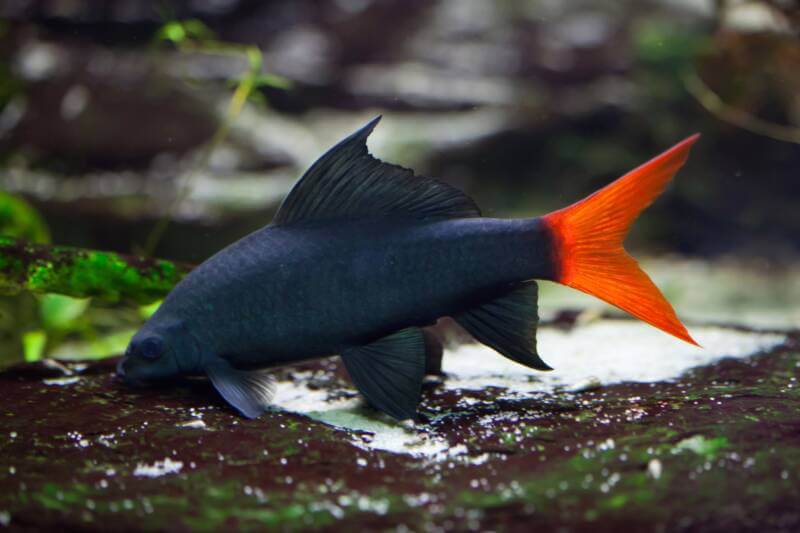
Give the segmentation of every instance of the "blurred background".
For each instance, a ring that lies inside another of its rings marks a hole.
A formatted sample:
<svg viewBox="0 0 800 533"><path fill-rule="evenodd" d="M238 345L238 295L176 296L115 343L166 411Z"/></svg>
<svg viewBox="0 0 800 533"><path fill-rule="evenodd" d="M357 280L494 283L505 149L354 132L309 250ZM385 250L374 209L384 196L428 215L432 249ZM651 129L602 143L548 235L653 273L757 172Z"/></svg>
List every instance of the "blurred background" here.
<svg viewBox="0 0 800 533"><path fill-rule="evenodd" d="M691 321L731 322L772 328L800 324L800 6L797 1L681 0L560 1L556 0L380 0L293 1L217 0L173 1L5 0L0 6L0 234L33 242L137 254L196 264L222 247L269 222L283 196L306 167L329 146L380 112L385 117L369 141L373 154L453 184L473 196L489 217L533 216L570 204L696 131L704 135L672 187L638 222L627 243L682 314ZM155 306L22 293L0 298L0 366L45 357L83 358L116 355ZM602 309L602 303L548 284L540 297L545 319L567 309Z"/></svg>

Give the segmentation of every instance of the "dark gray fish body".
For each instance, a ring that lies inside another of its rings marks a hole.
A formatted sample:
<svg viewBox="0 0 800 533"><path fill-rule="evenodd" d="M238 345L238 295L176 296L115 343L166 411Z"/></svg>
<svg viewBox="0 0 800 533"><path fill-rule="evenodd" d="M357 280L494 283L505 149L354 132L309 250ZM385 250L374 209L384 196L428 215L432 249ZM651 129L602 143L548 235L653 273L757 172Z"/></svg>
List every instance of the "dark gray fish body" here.
<svg viewBox="0 0 800 533"><path fill-rule="evenodd" d="M695 136L574 206L539 218L508 220L483 218L473 201L457 189L370 156L365 141L377 122L377 118L330 150L311 166L289 194L270 225L229 246L199 266L180 282L132 340L117 370L129 382L144 382L184 374L206 374L223 397L247 417L256 417L268 407L275 387L265 368L339 353L356 387L373 406L398 419L415 417L425 370L425 346L421 328L450 315L476 339L506 357L536 370L550 370L537 354L538 291L535 279L552 279L596 295L685 340L693 341L656 288L621 247L625 229L683 163Z"/></svg>
<svg viewBox="0 0 800 533"><path fill-rule="evenodd" d="M176 287L157 312L154 321L161 315L181 317L210 357L222 356L238 367L247 368L270 366L339 353L350 347L362 345L405 327L430 325L440 317L453 315L508 291L509 287L521 280L549 277L551 261L547 251L547 235L539 220L473 219L423 221L386 219L286 227L269 226L242 239L203 263Z"/></svg>

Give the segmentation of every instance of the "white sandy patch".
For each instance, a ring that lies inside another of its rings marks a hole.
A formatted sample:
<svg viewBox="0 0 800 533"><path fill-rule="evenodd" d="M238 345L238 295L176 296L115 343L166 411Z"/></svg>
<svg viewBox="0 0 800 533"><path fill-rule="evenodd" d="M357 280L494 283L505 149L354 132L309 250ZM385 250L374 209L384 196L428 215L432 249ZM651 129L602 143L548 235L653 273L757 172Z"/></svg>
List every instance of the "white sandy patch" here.
<svg viewBox="0 0 800 533"><path fill-rule="evenodd" d="M183 462L179 461L174 461L170 458L166 458L162 461L156 461L154 464L150 465L139 463L133 473L134 476L150 477L152 478L164 476L164 475L177 473L183 468Z"/></svg>
<svg viewBox="0 0 800 533"><path fill-rule="evenodd" d="M448 445L441 439L430 439L424 434L417 433L409 423L399 423L378 413L373 413L370 417L364 415L363 402L360 397L348 398L330 401L326 400L328 392L324 390L314 390L307 387L299 379L300 383L290 382L278 382L273 402L276 406L291 411L300 412L312 418L334 426L370 433L366 443L360 439L355 440L357 444L370 448L391 451L397 453L408 453L426 455L431 455L444 451Z"/></svg>
<svg viewBox="0 0 800 533"><path fill-rule="evenodd" d="M505 387L511 391L524 392L536 391L551 392L557 388L574 389L588 383L607 385L623 382L656 382L676 379L690 368L708 365L726 357L745 357L783 343L786 337L782 334L750 333L715 327L692 328L692 333L703 348L695 347L642 324L619 320L604 320L566 332L550 328L541 328L538 333L538 351L543 360L555 369L550 372L536 372L498 355L480 344L466 344L446 353L443 363L443 370L450 378L445 383L447 388L481 389L487 385Z"/></svg>
<svg viewBox="0 0 800 533"><path fill-rule="evenodd" d="M81 378L77 376L69 376L65 377L52 378L44 379L43 382L45 385L56 386L64 386L71 385L77 383Z"/></svg>
<svg viewBox="0 0 800 533"><path fill-rule="evenodd" d="M191 420L182 422L177 425L177 427L189 429L205 429L207 426L205 422L200 418L196 418Z"/></svg>
<svg viewBox="0 0 800 533"><path fill-rule="evenodd" d="M717 327L693 327L691 332L704 349L694 347L639 323L617 320L605 320L564 332L551 328L541 328L538 335L540 355L555 370L551 372L537 372L504 358L492 350L479 344L467 344L445 352L443 369L447 376L443 386L449 390L479 390L489 386L506 389L505 395L517 396L534 393L551 392L558 389L579 389L589 384L597 387L623 382L651 382L675 380L690 368L711 364L725 357L741 358L769 349L785 341L785 335L741 332ZM359 398L326 401L327 391L310 389L300 382L278 382L274 403L284 409L301 413L334 426L374 434L362 445L368 448L429 457L435 460L446 460L467 451L458 447L450 449L446 440L433 434L423 433L410 424L400 424L378 414L366 416Z"/></svg>

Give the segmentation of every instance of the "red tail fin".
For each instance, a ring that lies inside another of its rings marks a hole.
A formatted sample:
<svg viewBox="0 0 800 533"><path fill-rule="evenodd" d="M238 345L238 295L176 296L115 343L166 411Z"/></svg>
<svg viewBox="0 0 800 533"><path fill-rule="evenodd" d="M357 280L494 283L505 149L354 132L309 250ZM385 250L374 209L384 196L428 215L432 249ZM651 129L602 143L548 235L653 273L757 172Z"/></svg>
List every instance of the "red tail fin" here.
<svg viewBox="0 0 800 533"><path fill-rule="evenodd" d="M555 246L557 281L597 297L664 331L692 344L697 345L676 315L674 310L648 276L624 250L623 241L631 224L638 216L662 191L672 177L686 161L691 147L700 135L696 134L579 202L543 217L552 232Z"/></svg>

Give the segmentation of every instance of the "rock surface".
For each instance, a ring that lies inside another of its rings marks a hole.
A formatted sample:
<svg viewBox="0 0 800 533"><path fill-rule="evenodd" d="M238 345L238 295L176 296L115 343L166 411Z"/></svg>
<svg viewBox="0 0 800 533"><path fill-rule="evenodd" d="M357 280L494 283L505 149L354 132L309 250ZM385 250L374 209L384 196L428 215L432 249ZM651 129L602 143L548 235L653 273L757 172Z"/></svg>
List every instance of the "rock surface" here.
<svg viewBox="0 0 800 533"><path fill-rule="evenodd" d="M410 529L619 530L622 526L675 530L795 530L800 527L800 382L800 332L762 332L733 327L692 327L706 351L686 347L630 321L603 320L563 330L551 325L540 332L541 353L558 370L537 376L479 346L467 344L445 351L444 377L427 380L422 403L429 421L415 425L394 423L361 405L336 357L280 370L276 409L257 420L243 420L223 404L204 380L187 381L159 388L135 389L122 386L113 377L114 360L96 363L47 363L15 367L0 374L3 401L0 430L0 524L16 528L122 529L257 528L379 529L404 524Z"/></svg>

